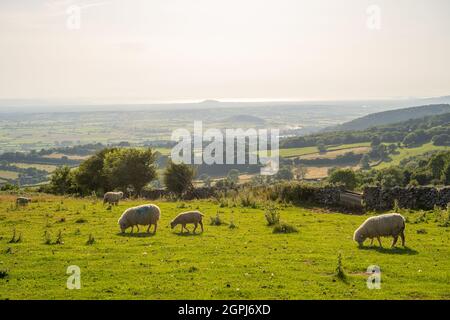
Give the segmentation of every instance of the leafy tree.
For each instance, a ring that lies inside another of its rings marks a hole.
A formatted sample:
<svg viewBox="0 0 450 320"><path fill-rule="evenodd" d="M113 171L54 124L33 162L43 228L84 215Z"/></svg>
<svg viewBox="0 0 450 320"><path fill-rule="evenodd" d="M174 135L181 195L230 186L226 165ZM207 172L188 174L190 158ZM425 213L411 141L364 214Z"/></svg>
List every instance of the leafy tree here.
<svg viewBox="0 0 450 320"><path fill-rule="evenodd" d="M357 185L357 179L356 175L354 171L350 169L337 169L332 171L330 177L329 175L329 179L330 183L335 184L339 184L343 185L346 189L353 190Z"/></svg>
<svg viewBox="0 0 450 320"><path fill-rule="evenodd" d="M369 170L370 168L370 157L366 154L365 153L361 159L360 163L361 169L365 170Z"/></svg>
<svg viewBox="0 0 450 320"><path fill-rule="evenodd" d="M239 170L235 169L233 169L228 172L227 177L228 182L232 185L236 185L239 181L239 174L240 174Z"/></svg>
<svg viewBox="0 0 450 320"><path fill-rule="evenodd" d="M200 174L199 181L200 179L203 183L205 187L210 187L211 185L211 178L210 176L206 174L202 174L201 176Z"/></svg>
<svg viewBox="0 0 450 320"><path fill-rule="evenodd" d="M52 173L49 186L49 190L53 193L62 195L67 194L74 193L76 189L74 182L74 175L69 166L63 166L59 167Z"/></svg>
<svg viewBox="0 0 450 320"><path fill-rule="evenodd" d="M450 146L450 135L448 134L441 134L433 136L432 141L435 146Z"/></svg>
<svg viewBox="0 0 450 320"><path fill-rule="evenodd" d="M125 190L131 187L135 193L139 195L143 187L157 177L155 163L156 158L151 149L143 149L127 148L125 149L116 149L109 152L105 155L103 171L111 188L116 189Z"/></svg>
<svg viewBox="0 0 450 320"><path fill-rule="evenodd" d="M111 188L109 185L107 177L103 169L105 157L108 153L118 149L110 149L106 148L97 152L86 160L81 163L75 175L75 180L82 194L89 194L93 191L100 193L100 194L110 190Z"/></svg>
<svg viewBox="0 0 450 320"><path fill-rule="evenodd" d="M307 167L301 164L297 164L294 168L294 175L295 179L299 180L303 180L305 177L307 173Z"/></svg>
<svg viewBox="0 0 450 320"><path fill-rule="evenodd" d="M280 168L276 175L276 179L281 180L292 180L294 176L292 171L290 167L288 166L284 166Z"/></svg>
<svg viewBox="0 0 450 320"><path fill-rule="evenodd" d="M429 161L428 166L432 174L433 178L438 179L440 178L443 170L445 166L449 159L449 155L444 153L439 153L432 156Z"/></svg>
<svg viewBox="0 0 450 320"><path fill-rule="evenodd" d="M318 141L317 144L317 146L319 153L326 153L327 151L327 149L325 143L322 141Z"/></svg>
<svg viewBox="0 0 450 320"><path fill-rule="evenodd" d="M373 148L378 147L381 143L381 139L377 136L376 136L372 138L371 141L371 147Z"/></svg>
<svg viewBox="0 0 450 320"><path fill-rule="evenodd" d="M193 188L192 181L195 174L194 169L190 166L183 163L176 164L171 161L169 161L164 174L164 182L168 190L174 193L179 196L182 196L184 193Z"/></svg>
<svg viewBox="0 0 450 320"><path fill-rule="evenodd" d="M442 174L441 178L442 182L446 185L450 185L450 162L447 162L447 163L444 168L442 172Z"/></svg>

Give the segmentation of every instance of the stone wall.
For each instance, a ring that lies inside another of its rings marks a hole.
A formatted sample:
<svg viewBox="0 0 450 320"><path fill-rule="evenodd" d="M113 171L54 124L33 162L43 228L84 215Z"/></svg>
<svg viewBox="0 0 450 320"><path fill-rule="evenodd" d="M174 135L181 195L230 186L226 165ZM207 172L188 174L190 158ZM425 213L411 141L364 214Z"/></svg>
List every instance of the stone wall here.
<svg viewBox="0 0 450 320"><path fill-rule="evenodd" d="M445 187L440 189L433 187L406 187L408 188L398 187L384 189L380 187L368 187L364 189L363 200L364 205L367 210L389 210L393 208L396 199L400 208L419 209L430 210L437 206L444 208L450 201L450 187Z"/></svg>

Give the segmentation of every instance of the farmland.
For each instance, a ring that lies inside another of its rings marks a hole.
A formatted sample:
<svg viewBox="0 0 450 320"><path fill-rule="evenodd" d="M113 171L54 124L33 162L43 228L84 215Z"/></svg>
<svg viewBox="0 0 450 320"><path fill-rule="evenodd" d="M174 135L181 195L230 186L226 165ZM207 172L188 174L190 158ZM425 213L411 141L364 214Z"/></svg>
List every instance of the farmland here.
<svg viewBox="0 0 450 320"><path fill-rule="evenodd" d="M13 195L0 195L0 270L4 272L0 282L0 299L8 299L264 299L450 299L450 228L439 226L448 216L446 211L426 212L401 212L407 217L406 248L389 248L390 240L384 239L384 249L367 246L360 250L352 240L353 231L368 216L348 215L317 208L278 205L282 219L298 228L298 233L276 234L266 225L263 203L254 209L231 204L223 208L214 200L183 202L155 202L163 209L157 235L147 235L141 226L141 233L121 235L116 221L125 208L146 202L139 200L127 200L109 210L94 198L79 199L42 195L32 195L34 200L28 207L15 208ZM168 223L177 213L189 209L198 209L205 213L205 233L195 235L179 235L179 229L171 230ZM381 290L370 290L366 287L367 267L374 264L380 266L382 274ZM67 269L72 264L81 268L81 290L66 289ZM344 282L334 276L339 252L347 278ZM209 219L217 214L227 223L220 226L209 226ZM10 244L14 229L19 242ZM90 236L95 240L90 245L87 241ZM60 244L55 243L60 232ZM230 228L231 221L237 228Z"/></svg>

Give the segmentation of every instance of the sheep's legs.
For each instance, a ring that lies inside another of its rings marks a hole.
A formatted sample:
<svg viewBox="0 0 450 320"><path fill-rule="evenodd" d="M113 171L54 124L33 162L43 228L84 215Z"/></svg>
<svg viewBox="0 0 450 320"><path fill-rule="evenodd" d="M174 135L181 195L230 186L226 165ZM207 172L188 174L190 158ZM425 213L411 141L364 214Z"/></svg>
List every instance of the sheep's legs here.
<svg viewBox="0 0 450 320"><path fill-rule="evenodd" d="M156 224L155 222L154 227L155 225L153 233L156 234L157 226L157 222Z"/></svg>
<svg viewBox="0 0 450 320"><path fill-rule="evenodd" d="M139 232L139 228L137 224L136 226L137 230L137 232Z"/></svg>
<svg viewBox="0 0 450 320"><path fill-rule="evenodd" d="M380 237L377 237L378 242L380 247L382 247L382 245Z"/></svg>
<svg viewBox="0 0 450 320"><path fill-rule="evenodd" d="M371 238L371 242L370 245L373 246L374 238Z"/></svg>
<svg viewBox="0 0 450 320"><path fill-rule="evenodd" d="M198 223L194 223L194 227L193 232L195 235L195 232L198 226Z"/></svg>
<svg viewBox="0 0 450 320"><path fill-rule="evenodd" d="M132 226L130 234L131 233L133 233L134 227L135 226Z"/></svg>
<svg viewBox="0 0 450 320"><path fill-rule="evenodd" d="M202 221L199 221L199 225L200 223L202 234L204 230L203 228L203 224Z"/></svg>
<svg viewBox="0 0 450 320"><path fill-rule="evenodd" d="M150 233L150 230L151 224L149 224L147 229L147 233Z"/></svg>
<svg viewBox="0 0 450 320"><path fill-rule="evenodd" d="M398 236L394 236L393 239L392 246L390 247L394 247L396 245L398 238Z"/></svg>
<svg viewBox="0 0 450 320"><path fill-rule="evenodd" d="M186 226L186 224L183 224L183 228L186 229L189 234L190 232L189 230Z"/></svg>
<svg viewBox="0 0 450 320"><path fill-rule="evenodd" d="M405 244L405 238L404 231L402 231L400 235L402 241L402 245L404 248Z"/></svg>

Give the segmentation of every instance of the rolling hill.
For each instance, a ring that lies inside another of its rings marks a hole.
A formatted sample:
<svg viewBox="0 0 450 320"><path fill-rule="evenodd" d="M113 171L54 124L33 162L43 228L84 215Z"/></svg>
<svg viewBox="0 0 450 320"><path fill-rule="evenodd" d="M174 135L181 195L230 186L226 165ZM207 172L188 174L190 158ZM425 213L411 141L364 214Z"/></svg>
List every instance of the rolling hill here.
<svg viewBox="0 0 450 320"><path fill-rule="evenodd" d="M337 126L326 128L325 131L346 131L363 130L377 126L382 126L406 121L412 119L422 118L427 116L438 115L450 112L450 104L437 104L435 105L429 105L405 108L375 113L347 122Z"/></svg>

